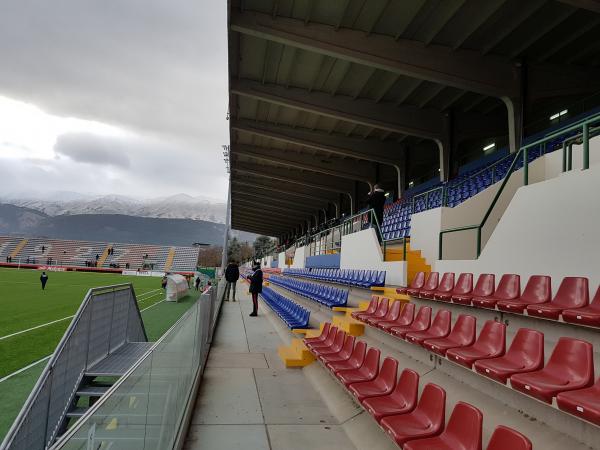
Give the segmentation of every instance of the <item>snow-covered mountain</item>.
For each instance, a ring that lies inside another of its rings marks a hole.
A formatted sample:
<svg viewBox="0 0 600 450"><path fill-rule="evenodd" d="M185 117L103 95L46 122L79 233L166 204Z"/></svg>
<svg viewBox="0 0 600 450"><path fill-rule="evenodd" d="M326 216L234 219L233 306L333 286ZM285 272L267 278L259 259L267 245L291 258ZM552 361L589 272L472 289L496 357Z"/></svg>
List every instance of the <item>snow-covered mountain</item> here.
<svg viewBox="0 0 600 450"><path fill-rule="evenodd" d="M66 192L57 192L55 193L37 193L11 194L0 197L0 202L6 203L39 211L51 216L90 214L120 214L141 217L191 219L220 223L224 223L226 204L217 200L201 196L195 197L185 194L179 194L167 197L141 200L119 195L96 196Z"/></svg>

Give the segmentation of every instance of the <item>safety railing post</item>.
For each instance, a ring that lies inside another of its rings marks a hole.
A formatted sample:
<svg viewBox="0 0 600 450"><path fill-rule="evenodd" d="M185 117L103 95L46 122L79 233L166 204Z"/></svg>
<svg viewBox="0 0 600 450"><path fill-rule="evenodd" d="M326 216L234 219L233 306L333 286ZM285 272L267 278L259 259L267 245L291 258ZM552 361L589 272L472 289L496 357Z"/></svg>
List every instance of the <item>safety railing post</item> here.
<svg viewBox="0 0 600 450"><path fill-rule="evenodd" d="M588 123L584 123L583 128L583 162L582 169L585 170L589 169L589 125Z"/></svg>
<svg viewBox="0 0 600 450"><path fill-rule="evenodd" d="M563 173L566 172L567 168L567 146L566 141L563 141L562 146L562 171Z"/></svg>
<svg viewBox="0 0 600 450"><path fill-rule="evenodd" d="M567 149L567 170L570 171L572 170L572 152L573 144L571 143L569 143Z"/></svg>
<svg viewBox="0 0 600 450"><path fill-rule="evenodd" d="M403 261L407 262L406 261L406 257L407 249L406 243L407 245L407 237L404 237L403 240Z"/></svg>
<svg viewBox="0 0 600 450"><path fill-rule="evenodd" d="M438 259L441 260L443 259L443 234L445 233L441 232L439 233L438 252Z"/></svg>
<svg viewBox="0 0 600 450"><path fill-rule="evenodd" d="M523 150L523 165L524 185L527 186L528 184L529 179L528 172L529 167L528 158L528 149L526 146Z"/></svg>
<svg viewBox="0 0 600 450"><path fill-rule="evenodd" d="M477 229L477 258L479 258L481 251L481 240L482 228L480 225Z"/></svg>

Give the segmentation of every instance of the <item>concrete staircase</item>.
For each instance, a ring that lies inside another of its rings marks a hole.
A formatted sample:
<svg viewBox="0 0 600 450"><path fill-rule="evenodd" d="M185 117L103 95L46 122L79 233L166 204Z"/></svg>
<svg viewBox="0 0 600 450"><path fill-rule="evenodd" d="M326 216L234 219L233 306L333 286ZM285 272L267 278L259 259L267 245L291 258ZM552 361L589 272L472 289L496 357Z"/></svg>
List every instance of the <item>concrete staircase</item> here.
<svg viewBox="0 0 600 450"><path fill-rule="evenodd" d="M96 264L96 267L100 268L103 267L104 263L106 260L108 256L108 253L112 245L107 245L102 254L98 260Z"/></svg>
<svg viewBox="0 0 600 450"><path fill-rule="evenodd" d="M173 264L173 262L175 254L175 248L173 247L172 246L169 250L169 251L165 264L164 271L166 272L170 271Z"/></svg>
<svg viewBox="0 0 600 450"><path fill-rule="evenodd" d="M407 273L407 284L410 284L417 272L431 272L431 266L422 255L420 250L414 250L410 248L410 242L406 242L406 249ZM386 248L385 259L387 261L404 261L404 251L402 245L397 245Z"/></svg>
<svg viewBox="0 0 600 450"><path fill-rule="evenodd" d="M9 256L11 257L9 258L15 258L27 244L28 243L28 239L22 239L24 240L20 241L14 249Z"/></svg>

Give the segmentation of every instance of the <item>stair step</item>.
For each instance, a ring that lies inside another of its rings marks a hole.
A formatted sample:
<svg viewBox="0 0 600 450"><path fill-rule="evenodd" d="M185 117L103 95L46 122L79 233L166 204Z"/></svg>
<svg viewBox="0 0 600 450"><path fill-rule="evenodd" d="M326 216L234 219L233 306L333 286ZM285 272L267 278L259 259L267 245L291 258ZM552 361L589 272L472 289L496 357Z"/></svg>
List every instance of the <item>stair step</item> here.
<svg viewBox="0 0 600 450"><path fill-rule="evenodd" d="M88 409L88 407L75 407L67 412L66 416L70 418L79 418L83 416Z"/></svg>
<svg viewBox="0 0 600 450"><path fill-rule="evenodd" d="M79 396L95 397L99 397L103 395L109 388L111 386L95 386L91 385L93 386L87 386L79 389L76 394Z"/></svg>

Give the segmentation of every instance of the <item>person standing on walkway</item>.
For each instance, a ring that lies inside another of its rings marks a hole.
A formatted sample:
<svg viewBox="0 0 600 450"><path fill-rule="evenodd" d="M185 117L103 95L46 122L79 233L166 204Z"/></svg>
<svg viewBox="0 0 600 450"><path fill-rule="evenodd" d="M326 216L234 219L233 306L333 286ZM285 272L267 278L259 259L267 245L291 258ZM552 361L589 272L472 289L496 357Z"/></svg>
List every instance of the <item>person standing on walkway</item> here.
<svg viewBox="0 0 600 450"><path fill-rule="evenodd" d="M225 276L226 284L224 296L225 297L225 301L229 301L230 297L231 291L233 291L233 302L237 301L236 300L236 283L240 276L238 264L234 261L230 260L227 267L225 271Z"/></svg>
<svg viewBox="0 0 600 450"><path fill-rule="evenodd" d="M42 290L45 290L45 287L47 283L48 279L48 275L44 272L43 271L40 277L41 284Z"/></svg>
<svg viewBox="0 0 600 450"><path fill-rule="evenodd" d="M254 272L250 279L250 286L249 290L251 294L252 298L253 306L253 310L250 316L255 317L257 316L258 308L258 296L262 291L263 277L263 273L260 267L260 264L256 263L253 268Z"/></svg>
<svg viewBox="0 0 600 450"><path fill-rule="evenodd" d="M201 280L200 276L198 276L195 280L195 290L198 291L200 286Z"/></svg>
<svg viewBox="0 0 600 450"><path fill-rule="evenodd" d="M368 207L373 210L379 226L376 230L377 236L380 243L382 242L382 237L380 233L380 229L383 225L384 206L386 201L385 192L380 184L375 184L374 189L369 192L368 201ZM370 224L375 227L374 223Z"/></svg>

